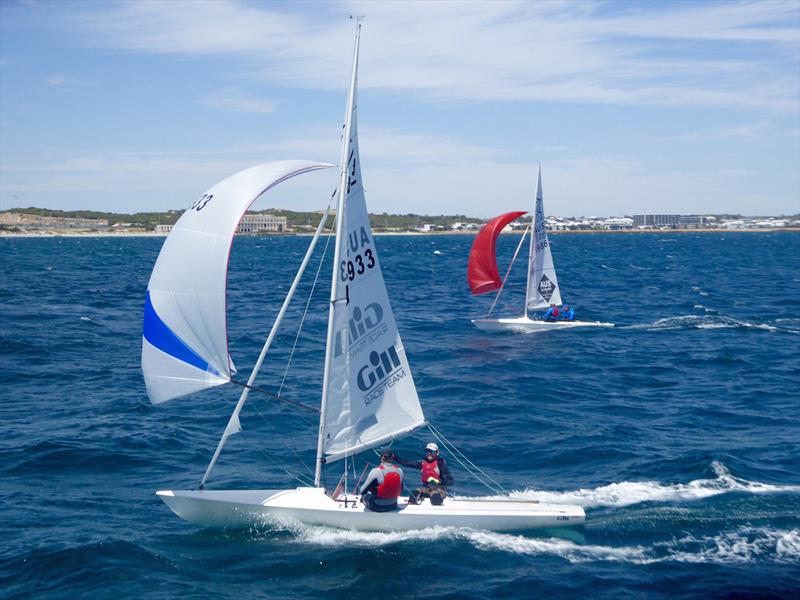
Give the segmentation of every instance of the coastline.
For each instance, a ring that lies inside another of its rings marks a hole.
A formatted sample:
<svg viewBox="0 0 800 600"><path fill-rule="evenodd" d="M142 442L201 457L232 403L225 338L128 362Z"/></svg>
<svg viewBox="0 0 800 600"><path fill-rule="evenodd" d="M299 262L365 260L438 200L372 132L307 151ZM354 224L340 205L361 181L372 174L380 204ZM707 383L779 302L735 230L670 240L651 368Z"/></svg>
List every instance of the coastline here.
<svg viewBox="0 0 800 600"><path fill-rule="evenodd" d="M625 234L662 234L719 233L759 233L782 232L800 232L800 227L777 227L775 228L752 228L730 229L709 228L687 229L645 230L548 230L548 235ZM7 238L64 238L87 237L119 238L128 237L158 237L165 238L168 233L144 232L116 232L74 231L64 232L44 231L42 232L0 232L0 239ZM401 232L372 232L377 236L432 236L475 235L477 230L464 231ZM312 233L303 232L286 234L272 235L267 234L261 235L246 234L246 237L311 237ZM512 232L503 232L502 236L520 234L519 230Z"/></svg>

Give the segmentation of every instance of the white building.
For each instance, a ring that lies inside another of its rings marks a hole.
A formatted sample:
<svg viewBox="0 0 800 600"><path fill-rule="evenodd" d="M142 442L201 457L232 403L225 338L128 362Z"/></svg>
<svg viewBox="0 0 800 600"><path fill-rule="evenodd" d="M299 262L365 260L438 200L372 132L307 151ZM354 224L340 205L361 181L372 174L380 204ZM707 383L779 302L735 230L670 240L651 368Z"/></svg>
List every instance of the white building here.
<svg viewBox="0 0 800 600"><path fill-rule="evenodd" d="M277 232L282 232L287 230L287 221L286 217L278 216L267 214L245 214L238 226L237 233Z"/></svg>

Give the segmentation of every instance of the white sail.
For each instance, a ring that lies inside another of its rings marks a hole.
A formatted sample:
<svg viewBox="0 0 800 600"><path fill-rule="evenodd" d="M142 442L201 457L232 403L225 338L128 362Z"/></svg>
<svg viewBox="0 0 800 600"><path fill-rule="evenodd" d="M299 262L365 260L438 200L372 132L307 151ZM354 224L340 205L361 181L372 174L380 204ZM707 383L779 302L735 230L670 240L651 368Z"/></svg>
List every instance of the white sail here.
<svg viewBox="0 0 800 600"><path fill-rule="evenodd" d="M352 81L343 142L342 165L346 167L339 190L340 198L337 220L337 262L334 266L333 307L331 314L331 341L326 358L329 362L321 445L328 463L365 449L385 443L424 424L424 417L403 346L389 301L369 221L361 175L358 144L355 94L358 50L357 38Z"/></svg>
<svg viewBox="0 0 800 600"><path fill-rule="evenodd" d="M526 311L537 310L548 307L552 303L560 306L562 302L547 234L543 203L541 175L540 167L538 178L537 190L530 249L530 255L526 297Z"/></svg>
<svg viewBox="0 0 800 600"><path fill-rule="evenodd" d="M226 325L226 280L230 248L238 224L247 209L260 194L288 178L333 165L301 161L281 161L258 165L235 174L212 187L187 209L174 226L162 247L149 281L145 303L142 349L142 367L148 394L152 403L159 403L228 382L235 371L229 355Z"/></svg>

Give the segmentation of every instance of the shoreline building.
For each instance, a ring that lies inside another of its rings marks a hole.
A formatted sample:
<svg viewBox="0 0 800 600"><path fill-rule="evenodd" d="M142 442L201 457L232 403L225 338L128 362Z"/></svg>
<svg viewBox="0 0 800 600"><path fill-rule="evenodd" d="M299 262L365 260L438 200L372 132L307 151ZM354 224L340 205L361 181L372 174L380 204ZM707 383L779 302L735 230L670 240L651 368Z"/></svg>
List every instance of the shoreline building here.
<svg viewBox="0 0 800 600"><path fill-rule="evenodd" d="M282 232L287 231L287 218L283 216L279 216L268 214L245 214L237 228L237 233Z"/></svg>
<svg viewBox="0 0 800 600"><path fill-rule="evenodd" d="M633 215L633 226L637 228L660 228L689 229L702 228L708 226L716 226L716 219L713 217L696 215L658 214Z"/></svg>

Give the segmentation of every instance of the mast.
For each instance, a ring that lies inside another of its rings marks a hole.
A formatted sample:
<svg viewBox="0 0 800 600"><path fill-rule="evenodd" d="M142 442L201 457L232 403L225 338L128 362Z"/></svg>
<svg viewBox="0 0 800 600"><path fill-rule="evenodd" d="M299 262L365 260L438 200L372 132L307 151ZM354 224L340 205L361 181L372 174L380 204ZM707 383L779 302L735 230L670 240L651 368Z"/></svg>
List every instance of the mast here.
<svg viewBox="0 0 800 600"><path fill-rule="evenodd" d="M538 190L541 186L541 163L538 163L538 183L537 192L534 196L533 205L533 210L531 222L531 231L530 246L528 264L528 271L526 283L526 291L524 309L524 317L528 319L528 310L531 270L530 266L534 258L536 239L536 220L537 216L536 209Z"/></svg>
<svg viewBox="0 0 800 600"><path fill-rule="evenodd" d="M331 367L333 355L334 323L336 302L347 301L339 296L339 280L338 273L340 259L340 240L342 235L347 235L342 230L345 222L344 215L346 207L348 159L350 151L350 141L356 89L358 60L361 28L360 19L356 18L357 23L354 54L350 86L346 110L340 162L340 180L338 190L338 200L336 212L336 239L334 256L332 268L332 279L323 378L319 428L314 485L320 488L324 461L323 442L324 444L326 409Z"/></svg>

